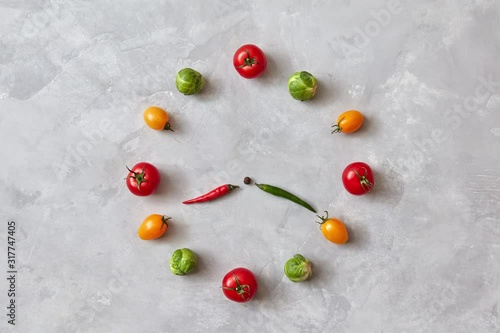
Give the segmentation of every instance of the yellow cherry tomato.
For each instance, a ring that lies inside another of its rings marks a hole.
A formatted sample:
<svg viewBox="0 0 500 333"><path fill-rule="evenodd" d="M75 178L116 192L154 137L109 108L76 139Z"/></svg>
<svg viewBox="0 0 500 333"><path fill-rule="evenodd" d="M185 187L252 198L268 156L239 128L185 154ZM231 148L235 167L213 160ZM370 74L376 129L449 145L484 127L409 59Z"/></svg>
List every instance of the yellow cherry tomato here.
<svg viewBox="0 0 500 333"><path fill-rule="evenodd" d="M161 237L165 233L168 228L168 224L167 221L172 218L164 216L157 214L150 215L143 221L138 230L138 235L141 239L146 240L150 240L155 239Z"/></svg>
<svg viewBox="0 0 500 333"><path fill-rule="evenodd" d="M342 113L337 119L337 123L332 125L332 133L340 133L338 132L347 133L351 133L356 131L362 126L364 119L362 113L356 110L350 110Z"/></svg>
<svg viewBox="0 0 500 333"><path fill-rule="evenodd" d="M329 212L325 211L326 215L325 217L317 216L323 221L320 222L321 228L322 233L327 240L336 244L345 244L348 240L348 233L346 228L343 222L335 218L328 218L328 213Z"/></svg>
<svg viewBox="0 0 500 333"><path fill-rule="evenodd" d="M170 125L169 121L169 117L168 113L164 110L156 106L152 106L145 110L143 115L145 123L151 128L155 130L168 130L173 131Z"/></svg>

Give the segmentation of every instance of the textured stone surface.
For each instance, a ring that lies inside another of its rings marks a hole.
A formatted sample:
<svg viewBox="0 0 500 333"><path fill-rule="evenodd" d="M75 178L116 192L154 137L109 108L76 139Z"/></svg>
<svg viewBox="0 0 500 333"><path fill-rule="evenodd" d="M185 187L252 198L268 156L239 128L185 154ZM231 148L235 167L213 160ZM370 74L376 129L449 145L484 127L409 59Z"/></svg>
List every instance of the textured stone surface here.
<svg viewBox="0 0 500 333"><path fill-rule="evenodd" d="M0 94L1 218L18 222L18 332L360 332L499 332L500 234L499 216L500 202L500 132L499 1L488 0L396 1L244 1L230 0L202 1L4 1L0 2ZM303 208L241 184L244 176L282 186L308 200L320 211L326 210L345 221L352 237L350 243L341 247L328 243L318 230L314 215ZM224 299L219 285L224 273L238 265L254 270L261 286L255 301L240 306ZM133 197L124 186L125 168L143 159L158 165L164 178L157 195L147 198ZM259 44L269 57L268 71L258 80L244 80L231 68L234 49L247 42ZM344 191L339 177L345 165L357 159L371 164L378 184L371 195L352 197ZM298 70L308 70L320 80L317 96L310 102L297 102L287 94L287 76ZM159 241L143 242L135 234L142 219L153 212L173 216L169 232ZM175 72L189 66L203 73L208 83L201 95L185 97L174 89ZM186 277L173 276L167 265L172 251L185 246L197 252L200 262L198 272ZM361 110L368 119L360 132L353 135L330 135L329 128L340 112L353 108ZM312 280L295 285L283 276L283 263L297 252L309 258L315 266ZM145 127L140 115L149 104L164 107L171 113L175 133L157 133ZM225 182L241 185L242 189L212 204L183 207L180 202ZM6 280L0 279L1 308L6 307ZM2 318L0 332L14 331ZM6 224L0 230L1 244L6 244Z"/></svg>

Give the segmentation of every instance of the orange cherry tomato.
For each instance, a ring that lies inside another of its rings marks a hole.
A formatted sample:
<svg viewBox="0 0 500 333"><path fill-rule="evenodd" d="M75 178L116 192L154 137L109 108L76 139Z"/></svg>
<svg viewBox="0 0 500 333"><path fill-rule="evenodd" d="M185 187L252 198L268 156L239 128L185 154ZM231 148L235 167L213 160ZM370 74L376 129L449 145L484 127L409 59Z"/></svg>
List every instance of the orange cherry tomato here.
<svg viewBox="0 0 500 333"><path fill-rule="evenodd" d="M362 126L364 119L362 113L356 110L350 110L342 113L337 119L337 123L332 125L332 133L351 133L356 131Z"/></svg>
<svg viewBox="0 0 500 333"><path fill-rule="evenodd" d="M151 128L155 130L168 130L173 131L170 125L169 121L169 117L168 113L164 110L156 106L152 106L145 110L143 115L145 123Z"/></svg>
<svg viewBox="0 0 500 333"><path fill-rule="evenodd" d="M143 221L138 230L138 235L141 239L146 240L150 240L158 238L162 236L166 231L168 227L167 221L172 218L164 216L157 214L150 215Z"/></svg>
<svg viewBox="0 0 500 333"><path fill-rule="evenodd" d="M343 222L335 218L328 218L328 211L325 211L326 215L325 217L317 216L323 221L319 222L321 226L322 233L327 240L336 244L345 244L348 240L348 233L346 228Z"/></svg>

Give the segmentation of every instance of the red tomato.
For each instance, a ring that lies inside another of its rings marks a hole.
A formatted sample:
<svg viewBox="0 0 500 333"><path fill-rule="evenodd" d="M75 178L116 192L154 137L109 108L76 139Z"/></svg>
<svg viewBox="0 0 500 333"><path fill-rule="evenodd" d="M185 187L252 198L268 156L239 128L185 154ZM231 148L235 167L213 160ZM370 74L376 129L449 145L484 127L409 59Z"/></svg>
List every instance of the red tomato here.
<svg viewBox="0 0 500 333"><path fill-rule="evenodd" d="M245 268L235 268L229 272L225 275L222 281L222 289L225 296L229 299L236 302L247 302L251 300L255 295L257 291L258 287L257 281L253 273L249 270Z"/></svg>
<svg viewBox="0 0 500 333"><path fill-rule="evenodd" d="M251 79L255 78L259 76L263 73L267 66L267 60L262 50L258 47L251 44L247 44L240 47L235 53L233 59L233 64L237 72L244 78Z"/></svg>
<svg viewBox="0 0 500 333"><path fill-rule="evenodd" d="M348 192L354 195L362 195L368 193L373 187L375 183L372 171L369 165L365 163L361 162L355 162L348 165L344 170L342 176L343 185Z"/></svg>
<svg viewBox="0 0 500 333"><path fill-rule="evenodd" d="M127 186L131 193L140 196L147 196L153 193L156 189L160 182L160 174L157 168L151 164L144 162L140 162L131 169L126 168L130 171L127 176L126 181Z"/></svg>

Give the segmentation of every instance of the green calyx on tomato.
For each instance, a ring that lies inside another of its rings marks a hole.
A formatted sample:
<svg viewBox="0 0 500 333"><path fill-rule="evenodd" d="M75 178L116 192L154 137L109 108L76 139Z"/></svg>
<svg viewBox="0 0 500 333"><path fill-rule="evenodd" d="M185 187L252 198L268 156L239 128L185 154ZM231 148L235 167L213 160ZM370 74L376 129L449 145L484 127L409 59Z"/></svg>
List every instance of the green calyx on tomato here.
<svg viewBox="0 0 500 333"><path fill-rule="evenodd" d="M224 287L222 288L226 290L231 290L236 292L237 294L241 296L243 300L246 300L245 295L250 293L250 286L247 284L240 284L239 280L236 274L233 274L233 277L236 284L236 288Z"/></svg>
<svg viewBox="0 0 500 333"><path fill-rule="evenodd" d="M137 183L137 187L139 191L141 189L140 187L142 183L147 182L147 180L145 180L145 169L143 166L141 173L135 172L130 169L131 168L126 167L128 171L132 173L134 175L132 175L127 178L134 178Z"/></svg>
<svg viewBox="0 0 500 333"><path fill-rule="evenodd" d="M172 218L164 215L162 217L162 224L160 228L159 227L160 231L164 226L168 228L168 222L167 224L168 220L169 220Z"/></svg>
<svg viewBox="0 0 500 333"><path fill-rule="evenodd" d="M167 122L164 127L164 130L168 130L174 132L176 132L171 128L171 124L168 122Z"/></svg>
<svg viewBox="0 0 500 333"><path fill-rule="evenodd" d="M334 133L338 133L342 132L342 128L341 128L340 124L344 118L344 117L340 119L337 124L332 125L333 130L332 131L331 133L333 134Z"/></svg>
<svg viewBox="0 0 500 333"><path fill-rule="evenodd" d="M361 176L355 169L354 171L360 182L361 187L366 191L370 191L373 186L373 184L367 179L368 171L365 167L364 169L365 171L365 175Z"/></svg>
<svg viewBox="0 0 500 333"><path fill-rule="evenodd" d="M256 64L258 64L258 63L255 57L251 57L249 52L250 51L246 50L245 51L247 55L247 56L244 60L244 64L243 64L237 67L240 68L247 67L247 66L251 67Z"/></svg>
<svg viewBox="0 0 500 333"><path fill-rule="evenodd" d="M325 211L326 216L315 215L322 221L320 222L315 222L321 225L327 221L328 219L329 221L329 215L328 211Z"/></svg>

